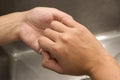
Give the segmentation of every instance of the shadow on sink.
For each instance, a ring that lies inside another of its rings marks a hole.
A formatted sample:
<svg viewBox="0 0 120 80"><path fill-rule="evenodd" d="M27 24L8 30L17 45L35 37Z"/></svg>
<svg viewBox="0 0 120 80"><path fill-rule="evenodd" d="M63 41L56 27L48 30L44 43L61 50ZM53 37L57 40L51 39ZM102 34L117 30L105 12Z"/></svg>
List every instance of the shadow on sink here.
<svg viewBox="0 0 120 80"><path fill-rule="evenodd" d="M10 80L10 59L8 55L9 54L6 54L4 50L0 47L0 80Z"/></svg>

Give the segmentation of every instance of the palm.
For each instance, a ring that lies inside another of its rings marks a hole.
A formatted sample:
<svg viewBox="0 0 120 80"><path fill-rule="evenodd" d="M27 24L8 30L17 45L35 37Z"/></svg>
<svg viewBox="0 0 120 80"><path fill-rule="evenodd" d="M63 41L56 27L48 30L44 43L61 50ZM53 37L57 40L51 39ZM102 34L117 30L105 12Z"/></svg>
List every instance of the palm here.
<svg viewBox="0 0 120 80"><path fill-rule="evenodd" d="M43 28L47 27L53 19L51 18L53 18L51 14L47 14L49 13L44 10L40 11L40 12L37 10L31 10L28 14L27 12L27 17L26 15L27 19L26 21L21 27L21 32L20 36L23 42L24 42L29 46L36 51L40 50L39 49L39 45L38 40L42 33Z"/></svg>
<svg viewBox="0 0 120 80"><path fill-rule="evenodd" d="M22 26L23 28L21 35L22 41L35 50L38 51L39 47L38 43L37 42L37 41L41 34L41 31L38 31L31 27L35 27L28 24L24 24L24 26Z"/></svg>
<svg viewBox="0 0 120 80"><path fill-rule="evenodd" d="M33 9L29 11L28 12L26 16L26 22L21 26L20 37L24 43L25 43L30 47L36 51L39 51L40 47L39 46L38 40L41 35L42 35L42 30L43 32L44 28L48 27L51 22L51 21L55 19L55 21L58 17L58 20L63 18L65 17L69 18L67 17L71 18L72 17L62 12L55 9L49 8L35 8L37 9Z"/></svg>

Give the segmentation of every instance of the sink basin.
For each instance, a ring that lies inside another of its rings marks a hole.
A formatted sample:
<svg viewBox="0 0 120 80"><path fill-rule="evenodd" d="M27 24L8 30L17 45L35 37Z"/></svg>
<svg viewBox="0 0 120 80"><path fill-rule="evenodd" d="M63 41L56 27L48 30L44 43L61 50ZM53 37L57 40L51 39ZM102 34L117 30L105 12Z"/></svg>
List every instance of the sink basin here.
<svg viewBox="0 0 120 80"><path fill-rule="evenodd" d="M28 48L25 44L21 42L16 42L18 43L14 43L3 46L5 51L8 53L11 58L12 65L11 66L11 80L41 80L39 79L47 80L47 79L51 80L55 79L66 80L81 80L87 78L87 76L82 76L78 77L74 76L61 75L54 72L46 69L41 66L41 56L32 50ZM119 46L120 40L120 31L113 31L104 33L100 34L97 34L96 37L103 45L108 52L114 57L119 53L120 53L120 44Z"/></svg>
<svg viewBox="0 0 120 80"><path fill-rule="evenodd" d="M0 7L2 7L1 10L0 15L6 14L10 12L17 11L21 11L30 9L37 6L41 6L54 7L64 11L68 13L73 16L75 20L76 20L87 27L96 37L103 45L108 52L114 57L117 59L115 60L119 60L120 57L118 56L117 56L120 51L120 44L119 46L120 40L120 14L119 16L120 10L120 0L68 0L70 1L64 0L53 0L55 1L49 0L10 0L12 1L6 0L1 0ZM77 77L79 76L73 76L61 75L49 70L45 69L41 66L41 56L26 46L24 43L20 42L17 42L2 46L2 48L0 48L0 80L54 80L52 79L56 80L60 79L61 80L85 80L89 78L87 76L83 76Z"/></svg>
<svg viewBox="0 0 120 80"><path fill-rule="evenodd" d="M15 43L14 43L3 46L4 50L8 53L11 59L11 66L10 71L11 69L10 75L11 73L11 79L9 80L41 80L39 79L45 80L49 79L50 80L56 79L67 80L79 80L85 78L87 78L87 76L78 77L74 76L61 75L49 70L42 67L41 64L41 56L32 50L30 49L21 42L17 43L19 42Z"/></svg>

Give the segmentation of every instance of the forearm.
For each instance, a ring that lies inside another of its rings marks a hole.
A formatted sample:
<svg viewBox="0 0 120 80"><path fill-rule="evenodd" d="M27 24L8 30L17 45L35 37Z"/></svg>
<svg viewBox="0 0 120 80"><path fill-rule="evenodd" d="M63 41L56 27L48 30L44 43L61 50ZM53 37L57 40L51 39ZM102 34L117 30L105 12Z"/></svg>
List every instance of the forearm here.
<svg viewBox="0 0 120 80"><path fill-rule="evenodd" d="M19 36L18 37L19 29L18 31L19 24L20 26L23 20L23 16L24 18L23 12L17 12L15 13L14 13L3 16L0 17L0 45L11 42L16 41L18 40Z"/></svg>
<svg viewBox="0 0 120 80"><path fill-rule="evenodd" d="M98 66L95 71L94 70L91 76L92 80L120 80L120 70L119 66L113 58L109 56L108 56L104 59L103 60L101 66Z"/></svg>

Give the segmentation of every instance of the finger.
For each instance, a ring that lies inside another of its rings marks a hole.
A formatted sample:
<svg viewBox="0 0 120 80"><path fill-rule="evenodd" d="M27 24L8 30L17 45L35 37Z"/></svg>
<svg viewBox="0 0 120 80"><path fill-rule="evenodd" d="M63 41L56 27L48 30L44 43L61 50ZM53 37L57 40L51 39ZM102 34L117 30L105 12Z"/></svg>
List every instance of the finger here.
<svg viewBox="0 0 120 80"><path fill-rule="evenodd" d="M45 28L44 35L45 36L55 42L57 41L59 34L60 33L56 31L49 28L47 28L46 30Z"/></svg>
<svg viewBox="0 0 120 80"><path fill-rule="evenodd" d="M65 25L72 28L75 27L77 27L84 26L73 19L69 19L65 18L64 19L63 18L61 22Z"/></svg>
<svg viewBox="0 0 120 80"><path fill-rule="evenodd" d="M51 51L51 46L56 43L53 42L53 41L44 36L41 36L38 41L39 41L39 46L40 44L41 48L47 51Z"/></svg>
<svg viewBox="0 0 120 80"><path fill-rule="evenodd" d="M63 72L62 69L55 59L52 59L50 55L46 52L43 51L42 54L42 63L43 67L47 68L48 69L52 70L56 72L61 73Z"/></svg>
<svg viewBox="0 0 120 80"><path fill-rule="evenodd" d="M41 47L38 52L41 56L43 49ZM39 44L39 41L38 42Z"/></svg>
<svg viewBox="0 0 120 80"><path fill-rule="evenodd" d="M54 20L61 21L63 21L61 20L65 18L72 19L73 19L72 16L71 16L68 14L64 12L57 9L55 9L54 12L53 16L54 14Z"/></svg>
<svg viewBox="0 0 120 80"><path fill-rule="evenodd" d="M52 21L51 25L50 29L51 28L56 31L61 32L66 32L64 31L69 30L69 28L60 22L56 21Z"/></svg>
<svg viewBox="0 0 120 80"><path fill-rule="evenodd" d="M54 20L60 21L61 22L65 25L71 27L73 27L84 26L78 23L78 22L73 19L73 17L66 13L62 11L56 9L55 11L54 9L54 15L53 13L54 17Z"/></svg>

